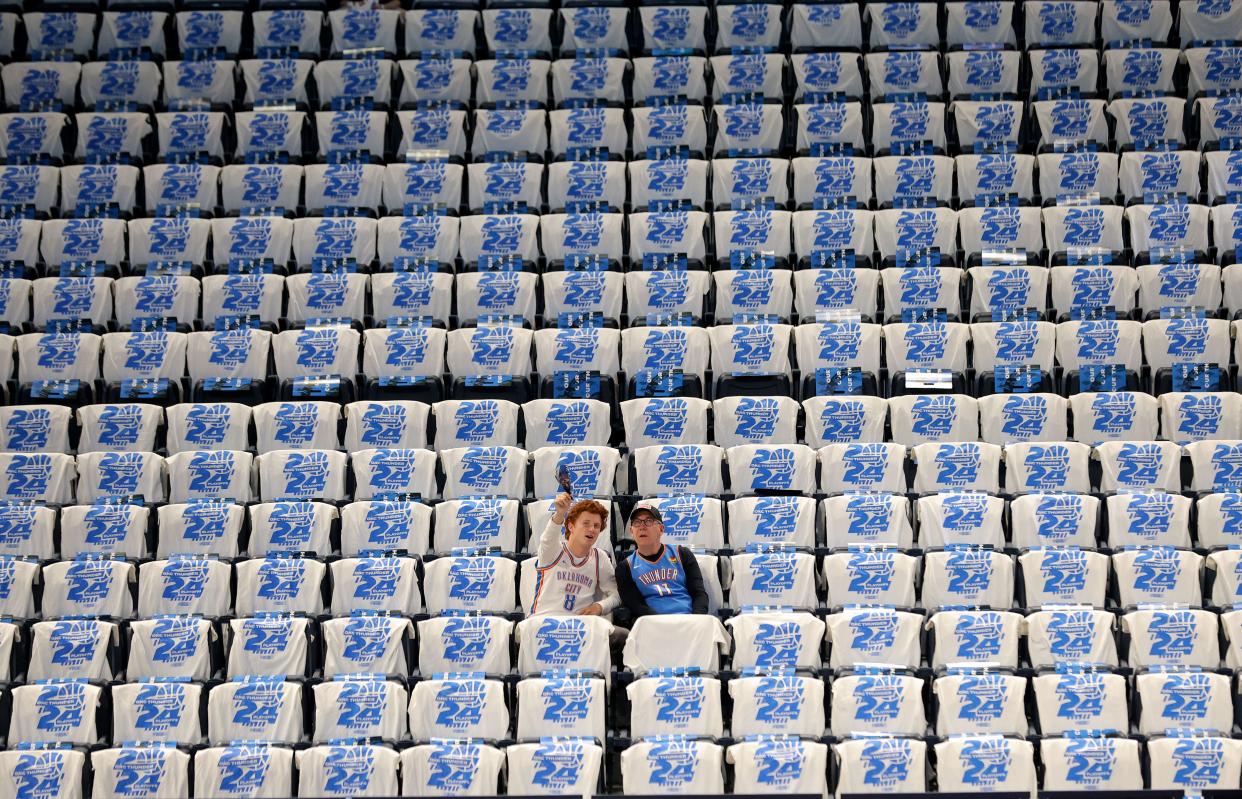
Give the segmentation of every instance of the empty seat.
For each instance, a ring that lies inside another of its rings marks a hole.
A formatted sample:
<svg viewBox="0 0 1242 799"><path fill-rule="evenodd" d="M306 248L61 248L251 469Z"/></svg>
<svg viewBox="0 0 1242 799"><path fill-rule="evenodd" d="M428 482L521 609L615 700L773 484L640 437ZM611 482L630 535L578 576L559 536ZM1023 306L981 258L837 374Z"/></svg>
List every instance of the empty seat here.
<svg viewBox="0 0 1242 799"><path fill-rule="evenodd" d="M261 555L292 552L311 553L325 557L332 553L330 536L338 515L334 507L325 503L281 501L254 505L249 508L251 537L248 548L251 555Z"/></svg>
<svg viewBox="0 0 1242 799"><path fill-rule="evenodd" d="M435 614L447 609L484 611L501 613L510 612L516 607L516 563L505 558L482 556L477 557L455 556L439 558L428 563L424 580L424 596L428 611Z"/></svg>
<svg viewBox="0 0 1242 799"><path fill-rule="evenodd" d="M507 781L513 790L527 792L539 790L588 790L598 783L603 752L599 745L579 740L565 740L511 745L503 751L507 761ZM474 772L478 779L488 779L485 775ZM493 775L490 783L496 782Z"/></svg>
<svg viewBox="0 0 1242 799"><path fill-rule="evenodd" d="M284 498L307 500L320 499L339 502L345 498L345 479L347 456L343 452L319 450L284 450L272 451L255 457L255 463L258 474L259 496L265 500Z"/></svg>
<svg viewBox="0 0 1242 799"><path fill-rule="evenodd" d="M736 669L813 669L821 667L825 628L823 620L807 612L780 612L757 608L730 618L727 623L734 640L733 662Z"/></svg>
<svg viewBox="0 0 1242 799"><path fill-rule="evenodd" d="M422 554L428 551L429 547L431 511L430 507L420 502L400 500L384 500L380 501L361 501L347 504L341 513L342 541L341 547L343 555L355 555L368 550Z"/></svg>
<svg viewBox="0 0 1242 799"><path fill-rule="evenodd" d="M209 620L190 617L171 617L131 622L131 646L126 675L131 679L138 680L150 678L183 677L202 679L212 676L215 670L212 663L211 648L215 641L215 627Z"/></svg>
<svg viewBox="0 0 1242 799"><path fill-rule="evenodd" d="M417 740L436 738L480 738L497 740L506 737L510 724L504 684L497 680L446 678L419 681L410 693L409 718L411 735Z"/></svg>
<svg viewBox="0 0 1242 799"><path fill-rule="evenodd" d="M302 617L275 615L265 615L260 617L233 619L229 623L230 641L227 672L231 679L247 675L297 678L305 675L307 668L309 619ZM298 687L298 682L282 683ZM274 681L252 680L257 683ZM266 714L258 720L271 717ZM260 707L268 703L258 703Z"/></svg>
<svg viewBox="0 0 1242 799"><path fill-rule="evenodd" d="M1023 617L1009 611L969 611L943 610L932 616L928 623L932 630L935 649L931 658L933 664L980 662L1012 667L1016 664L1019 632Z"/></svg>
<svg viewBox="0 0 1242 799"><path fill-rule="evenodd" d="M325 676L365 673L397 676L409 673L410 669L404 643L413 637L413 625L408 619L379 615L355 615L347 618L335 618L324 622L321 627L325 642Z"/></svg>
<svg viewBox="0 0 1242 799"><path fill-rule="evenodd" d="M322 591L326 567L321 561L297 557L265 557L238 563L236 567L237 592L236 609L238 614L251 615L255 613L277 612L315 614L323 612L324 605Z"/></svg>
<svg viewBox="0 0 1242 799"><path fill-rule="evenodd" d="M828 555L823 562L823 581L827 589L827 606L834 607L864 602L905 607L915 606L914 587L918 570L918 558L900 552L856 549L848 552L838 552Z"/></svg>
<svg viewBox="0 0 1242 799"><path fill-rule="evenodd" d="M195 790L207 793L218 792L234 782L233 775L240 773L245 776L247 785L259 786L264 790L289 792L293 790L293 749L269 744L248 743L207 747L196 752L194 765L195 777ZM263 769L255 771L256 764L263 764Z"/></svg>
<svg viewBox="0 0 1242 799"><path fill-rule="evenodd" d="M203 686L193 682L130 682L112 687L113 714L112 733L114 741L131 741L141 743L164 741L175 742L183 746L202 741L202 727L199 718Z"/></svg>
<svg viewBox="0 0 1242 799"><path fill-rule="evenodd" d="M1129 662L1139 667L1158 666L1197 666L1207 669L1217 668L1219 661L1215 616L1209 612L1199 609L1156 608L1131 610L1121 617L1122 631L1130 634Z"/></svg>
<svg viewBox="0 0 1242 799"><path fill-rule="evenodd" d="M1028 642L1031 648L1032 660L1043 667L1069 663L1092 663L1112 666L1118 663L1115 635L1115 620L1112 613L1097 609L1079 608L1063 608L1038 611L1028 616ZM1088 567L1099 564L1099 559L1105 557L1100 553L1091 553L1074 550L1061 550L1069 555L1063 558L1049 557L1047 553L1054 553L1058 550L1046 550L1045 565L1066 568L1064 574L1072 575L1072 562L1062 563L1055 562L1078 560L1087 563ZM1098 602L1102 597L1106 574L1096 567L1083 576L1093 584L1090 591Z"/></svg>

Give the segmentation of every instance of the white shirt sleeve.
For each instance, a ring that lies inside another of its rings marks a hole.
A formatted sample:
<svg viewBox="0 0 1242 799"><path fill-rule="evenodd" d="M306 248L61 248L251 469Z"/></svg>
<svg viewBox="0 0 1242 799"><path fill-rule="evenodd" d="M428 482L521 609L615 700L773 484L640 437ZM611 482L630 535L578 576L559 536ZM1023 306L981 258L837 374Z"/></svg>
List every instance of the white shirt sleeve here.
<svg viewBox="0 0 1242 799"><path fill-rule="evenodd" d="M564 545L563 525L550 519L540 538L537 553L537 565L541 568L551 565L559 556Z"/></svg>
<svg viewBox="0 0 1242 799"><path fill-rule="evenodd" d="M615 574L615 569L612 561L601 552L596 551L599 577L596 595L602 597L597 601L601 608L601 615L607 615L621 605Z"/></svg>

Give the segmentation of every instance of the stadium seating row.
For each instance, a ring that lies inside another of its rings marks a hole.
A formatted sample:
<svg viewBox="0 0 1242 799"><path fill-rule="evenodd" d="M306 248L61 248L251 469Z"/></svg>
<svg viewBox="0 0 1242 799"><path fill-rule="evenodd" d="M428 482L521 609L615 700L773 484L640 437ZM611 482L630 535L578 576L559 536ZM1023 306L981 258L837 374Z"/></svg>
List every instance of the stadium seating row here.
<svg viewBox="0 0 1242 799"><path fill-rule="evenodd" d="M1203 552L1238 545L1239 494L1235 492L1210 493L1197 499L1163 492L1124 492L1102 498L1083 494L1032 491L1009 499L972 492L947 491L911 499L899 494L849 492L819 500L788 496L743 497L731 500L683 494L651 500L666 516L666 539L704 554L726 550L743 551L758 547L824 548L834 552L850 547L932 548L961 545L1001 548L1072 547L1196 546ZM532 551L551 510L540 500L523 506L518 500L474 497L427 505L410 500L362 500L341 506L311 501L281 501L244 507L221 500L166 504L156 508L110 500L59 509L12 503L1 506L5 535L0 541L0 555L49 561L64 555L113 555L136 560L203 554L233 560L245 551L260 556L294 551L329 558L339 553L348 558L370 553L446 554L465 549L515 553ZM729 563L704 559L709 574ZM613 536L605 535L600 546L611 547Z"/></svg>
<svg viewBox="0 0 1242 799"><path fill-rule="evenodd" d="M1067 445L1064 454L1084 452L1107 440L1134 440L1160 426L1161 438L1183 444L1199 440L1233 440L1239 438L1236 426L1237 395L1229 392L1173 392L1156 399L1143 395L1078 395L1070 400L1042 393L1026 396L991 394L978 400L955 396L947 403L912 397L810 397L801 404L787 397L728 397L711 402L695 398L651 398L628 400L620 404L628 449L667 445L717 445L725 450L744 445L805 445L817 449L834 444L882 444L886 439L911 448L928 441L982 441L1009 449L1009 468L1017 468L1026 444ZM318 400L265 403L252 408L238 403L180 404L163 409L156 405L115 403L71 409L60 404L0 407L0 451L74 453L82 455L112 452L166 452L170 455L207 449L248 450L261 454L284 449L345 449L348 453L377 449L450 449L486 446L522 447L534 453L549 447L601 447L615 440L610 407L597 400L569 399L533 400L522 405L505 400L446 400L432 406L408 401L336 403ZM947 430L918 424L937 410L963 418L947 420ZM1075 444L1071 446L1067 410L1076 410ZM1114 418L1128 412L1132 421ZM919 416L912 425L904 417Z"/></svg>
<svg viewBox="0 0 1242 799"><path fill-rule="evenodd" d="M1239 151L1175 152L1167 153L1047 153L1036 156L1020 154L882 156L872 159L850 156L636 160L626 164L614 161L559 161L548 165L506 161L460 164L432 160L392 164L242 165L163 164L144 167L92 164L65 167L22 165L0 167L6 206L15 214L80 216L93 209L124 217L186 212L284 216L351 209L354 216L371 216L381 210L420 217L438 205L454 212L463 208L463 192L470 194L466 209L476 212L504 209L535 213L545 210L614 214L627 206L639 210L788 208L791 200L801 210L859 209L858 222L865 227L889 217L864 212L868 206L960 204L959 223L968 242L978 236L968 228L986 208L972 208L973 204L1005 207L1038 199L1097 199L1109 205L1119 196L1171 200L1178 194L1197 199L1203 191L1199 172L1206 170L1207 200L1218 203L1237 194ZM1223 212L1217 211L1213 230L1220 247L1232 246ZM1208 218L1196 208L1194 221L1206 249ZM1038 209L1021 209L1036 228L1044 221ZM150 224L130 223L130 238L140 237ZM140 265L150 261L135 249L129 259ZM374 234L368 220L357 235ZM297 226L281 225L283 235Z"/></svg>
<svg viewBox="0 0 1242 799"><path fill-rule="evenodd" d="M499 680L421 679L409 690L409 728L404 720L407 691L398 681L338 679L305 686L295 682L237 680L209 687L191 684L115 685L110 688L71 681L20 686L11 690L10 745L59 744L94 747L106 740L105 717L112 715L112 738L134 743L154 743L161 740L135 722L156 697L170 704L172 740L183 746L198 746L204 739L197 719L179 719L178 703L192 710L206 704L209 745L222 746L257 734L274 744L326 743L364 735L392 741L442 739L531 740L554 737L604 741L607 721L616 714L634 738L649 740L674 735L719 739L781 734L821 739L829 729L835 738L876 734L922 737L933 727L942 739L955 735L1028 735L1025 702L1037 708L1033 725L1045 735L1072 734L1091 729L1060 709L1065 696L1096 691L1103 698L1094 722L1115 730L1128 730L1133 715L1139 735L1159 735L1181 729L1228 736L1233 723L1232 677L1218 672L1142 672L1132 679L1106 671L1028 676L965 670L928 680L905 673L839 673L827 685L809 676L745 676L722 681L700 675L639 677L626 686L628 717L618 712L619 696L609 703L604 679L597 677L526 677L511 694ZM437 724L424 707L445 708L447 699L479 694L479 720ZM372 699L371 722L337 708ZM782 714L761 711L780 694L788 697ZM63 713L36 727L31 721L53 706ZM575 706L544 714L544 706L573 697ZM721 707L726 688L732 703L731 720ZM689 706L672 713L674 697ZM516 703L516 736L509 711Z"/></svg>
<svg viewBox="0 0 1242 799"><path fill-rule="evenodd" d="M822 616L803 611L746 608L722 622L711 615L690 619L640 618L626 639L623 663L629 675L612 675L608 653L611 626L606 620L536 617L516 623L491 615L462 615L435 609L436 618L419 622L419 644L414 647L411 621L397 616L362 613L315 623L301 616L269 614L231 620L223 627L193 615L124 622L86 618L32 622L28 632L8 621L2 625L6 643L30 657L28 669L9 676L34 682L66 678L106 683L123 675L174 675L199 681L218 675L222 667L237 682L301 679L321 671L325 651L338 678L367 672L404 679L414 672L415 647L422 678L463 678L447 670L466 663L478 674L508 675L511 663L520 674L559 677L580 675L621 681L622 676L656 677L717 672L727 663L744 677L833 669L838 677L882 664L894 670L964 668L1014 670L1029 663L1036 670L1072 665L1109 669L1126 664L1133 670L1238 668L1241 614L1156 604L1122 613L1054 604L1025 616L1012 610L940 610L931 614L880 606L844 608ZM672 623L679 623L685 645L681 653L658 652L675 634ZM1077 729L1126 729L1126 725L1103 727L1086 717ZM509 659L514 628L518 638L517 660Z"/></svg>
<svg viewBox="0 0 1242 799"><path fill-rule="evenodd" d="M1242 583L1235 573L1241 558L1234 549L1219 549L1205 557L1191 550L1151 545L1151 537L1131 536L1139 545L1120 546L1111 556L1096 551L1035 548L1016 557L993 549L968 548L980 540L955 541L931 524L922 527L928 548L921 556L887 549L849 549L818 558L806 551L752 544L743 555L699 555L713 610L777 607L815 609L872 604L940 610L963 606L1007 610L1014 606L1035 608L1073 604L1085 607L1166 605L1231 607L1242 594ZM532 602L538 577L529 558L520 568L509 557L455 555L420 561L410 557L369 556L331 561L277 554L229 563L206 556L181 555L136 566L118 557L86 555L41 566L32 561L6 559L7 587L14 593L1 604L8 619L61 618L158 619L173 613L213 617L275 613L342 616L358 612L412 616L425 610L512 613L519 609L513 590L519 574L523 606ZM252 542L257 550L315 546L297 535ZM945 512L960 511L963 504L945 501ZM356 662L347 672L369 671ZM1113 580L1118 587L1113 595L1107 589ZM238 586L234 600L229 584ZM1131 513L1147 509L1130 505Z"/></svg>
<svg viewBox="0 0 1242 799"><path fill-rule="evenodd" d="M679 265L703 268L715 258L719 267L788 266L795 255L806 265L829 266L871 262L876 250L885 265L953 265L960 247L972 264L994 252L1021 263L1023 252L1038 257L1045 248L1057 263L1107 264L1131 248L1139 252L1139 261L1212 262L1207 253L1215 242L1226 264L1234 263L1239 217L1236 205L1207 206L1170 202L1122 207L1102 205L1033 207L995 206L954 211L946 208L788 211L761 207L728 211L664 210L634 213L510 214L368 218L307 218L295 220L264 216L204 220L181 217L136 220L100 219L9 220L4 226L3 254L17 276L32 274L41 261L48 272L65 276L149 271L190 273L214 261L216 271L373 271L382 265L452 266L457 260L492 271L531 270L541 257L593 271L629 260L636 270L676 271Z"/></svg>
<svg viewBox="0 0 1242 799"><path fill-rule="evenodd" d="M1068 47L1136 41L1167 43L1175 32L1183 43L1228 41L1242 26L1235 9L1189 3L1152 3L1137 11L1109 2L1074 2L1069 5L1044 0L1019 3L1001 2L980 11L967 3L945 2L942 11L926 4L894 2L792 4L788 12L779 4L694 4L640 7L635 14L623 6L567 6L556 11L541 2L475 10L472 3L449 8L381 9L344 8L326 13L317 10L185 11L172 15L162 12L47 13L4 14L0 53L11 54L19 21L28 39L27 54L70 53L79 58L145 52L160 58L167 54L166 30L173 21L180 51L236 54L249 51L290 51L318 57L327 32L330 57L361 49L387 52L474 51L479 26L488 50L551 50L705 49L710 40L716 50L747 47L914 48L959 47L974 44L1017 45L1019 30L1026 47Z"/></svg>
<svg viewBox="0 0 1242 799"><path fill-rule="evenodd" d="M8 501L91 504L106 498L135 496L150 502L182 503L205 499L250 501L383 499L392 494L459 499L482 496L524 499L533 490L535 496L550 496L557 488L556 473L561 466L570 471L575 491L586 496L612 497L617 491L622 454L611 446L547 447L530 452L510 446L454 448L437 453L423 449L364 449L349 453L319 449L279 449L257 455L234 450L184 451L165 458L151 452L87 452L76 457L58 453L0 453L0 497ZM918 493L954 490L1023 493L1099 490L1106 493L1133 491L1231 491L1242 489L1242 441L1201 441L1182 446L1172 441L1105 441L1094 448L1078 442L1037 442L999 446L991 443L929 442L913 446L914 470L909 486ZM822 492L865 491L906 492L907 448L898 442L873 444L830 444L817 451L806 445L741 445L725 449L712 445L643 446L632 452L630 487L645 497L681 493L745 496L764 491ZM1183 477L1183 455L1188 456L1193 476Z"/></svg>
<svg viewBox="0 0 1242 799"><path fill-rule="evenodd" d="M1145 99L1066 99L1034 101L1028 112L1018 100L960 100L948 105L919 98L870 104L865 115L859 102L799 103L790 108L741 95L707 109L695 104L636 107L629 112L600 105L546 111L519 100L473 111L470 139L466 135L467 112L441 104L426 110L398 111L391 125L389 112L370 108L309 112L281 107L236 112L182 111L156 113L154 119L144 112L108 110L76 113L72 118L56 110L0 114L3 137L0 156L10 163L72 160L81 163L225 162L322 161L333 163L400 161L415 156L465 158L468 149L473 160L622 159L631 152L641 157L666 157L671 154L705 156L820 155L843 151L881 156L925 152L954 155L1039 148L1041 152L1117 147L1156 153L1187 146L1185 99L1172 97ZM1236 137L1236 100L1209 100L1197 127L1209 144L1231 143Z"/></svg>
<svg viewBox="0 0 1242 799"><path fill-rule="evenodd" d="M1047 738L1037 742L991 735L937 742L893 737L855 737L832 744L778 737L727 745L679 737L635 744L615 763L626 791L644 793L673 790L723 795L727 784L739 795L775 790L827 794L829 785L850 793L882 786L907 792L922 792L935 784L945 791L1000 790L1027 793L1042 785L1046 790L1073 790L1105 780L1128 789L1202 790L1233 785L1242 771L1242 742L1222 736L1182 734L1142 741L1096 736ZM239 744L203 749L193 756L195 797L264 790L280 795L314 796L363 786L385 794L422 795L427 789L481 796L498 794L503 771L510 795L596 790L603 768L604 750L586 741L571 739L499 747L477 742L435 742L397 751L375 744L322 745L299 751L263 744ZM16 782L41 775L45 784L78 786L89 776L96 794L131 785L144 775L159 774L160 782L188 794L191 755L176 749L130 747L97 750L88 756L81 751L48 749L0 754L0 778Z"/></svg>
<svg viewBox="0 0 1242 799"><path fill-rule="evenodd" d="M1118 364L1135 373L1144 366L1165 370L1177 364L1209 364L1227 369L1239 323L1188 314L1142 322L1104 318L1054 323L1031 321L991 322L972 325L939 321L898 322L882 326L847 320L792 326L758 319L708 328L666 327L615 329L592 327L531 330L479 316L481 325L448 331L423 326L374 328L362 332L337 321L276 333L246 326L187 333L162 331L98 334L66 331L3 336L3 376L25 383L42 380L121 380L248 377L259 381L274 373L282 379L331 375L353 378L358 372L360 343L363 372L369 377L408 375L529 375L533 372L594 372L611 377L648 368L678 369L688 374L788 374L794 365L811 375L819 368L854 366L878 373L882 362L890 371L992 369L1036 362L1050 370L1054 363L1073 372L1094 364ZM661 351L688 342L702 349L695 352ZM111 299L105 287L94 300L97 308ZM484 273L483 277L515 278L515 273ZM916 271L916 275L937 277L938 269ZM275 358L275 372L268 368L269 354ZM879 359L883 336L885 360ZM486 289L497 292L495 280Z"/></svg>
<svg viewBox="0 0 1242 799"><path fill-rule="evenodd" d="M1233 53L1232 49L1176 49L1140 44L1097 54L1094 50L969 50L950 52L900 50L862 55L837 52L796 53L791 56L746 52L711 56L668 53L627 58L605 50L552 61L521 52L474 60L464 53L428 54L401 62L380 58L325 61L279 58L147 61L127 60L11 62L0 69L5 107L11 110L109 109L123 104L147 109L192 107L196 103L249 106L284 104L334 109L365 102L383 108L444 101L461 105L515 102L560 105L582 100L619 104L628 99L640 104L670 98L695 104L757 93L771 100L884 97L915 94L964 100L1023 95L1034 98L1068 86L1086 93L1118 97L1137 94L1174 95L1190 81L1192 99L1212 89L1238 88L1215 83L1211 61ZM1021 72L1031 74L1030 88L1018 85Z"/></svg>

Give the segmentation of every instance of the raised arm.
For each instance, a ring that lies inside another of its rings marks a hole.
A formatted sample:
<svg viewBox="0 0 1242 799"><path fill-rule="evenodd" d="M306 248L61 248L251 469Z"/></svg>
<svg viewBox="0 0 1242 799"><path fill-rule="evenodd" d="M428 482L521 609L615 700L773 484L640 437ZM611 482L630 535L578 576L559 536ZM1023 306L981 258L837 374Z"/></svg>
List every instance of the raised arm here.
<svg viewBox="0 0 1242 799"><path fill-rule="evenodd" d="M568 494L559 493L554 501L554 512L540 537L537 550L537 566L541 568L549 566L561 555L564 539L563 528L572 500Z"/></svg>

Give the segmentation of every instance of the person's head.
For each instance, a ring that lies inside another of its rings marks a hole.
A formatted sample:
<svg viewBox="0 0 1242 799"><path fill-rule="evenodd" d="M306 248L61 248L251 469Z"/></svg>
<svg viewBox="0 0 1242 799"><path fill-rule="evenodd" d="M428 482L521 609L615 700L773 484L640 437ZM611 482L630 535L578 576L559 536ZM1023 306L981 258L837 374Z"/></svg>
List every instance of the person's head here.
<svg viewBox="0 0 1242 799"><path fill-rule="evenodd" d="M635 542L640 553L648 555L654 555L661 546L664 527L660 513L657 507L652 503L643 501L636 505L629 518L630 536Z"/></svg>
<svg viewBox="0 0 1242 799"><path fill-rule="evenodd" d="M603 504L594 500L580 500L573 504L567 514L565 525L567 542L571 550L581 558L590 552L596 541L602 533L607 522L608 510Z"/></svg>

